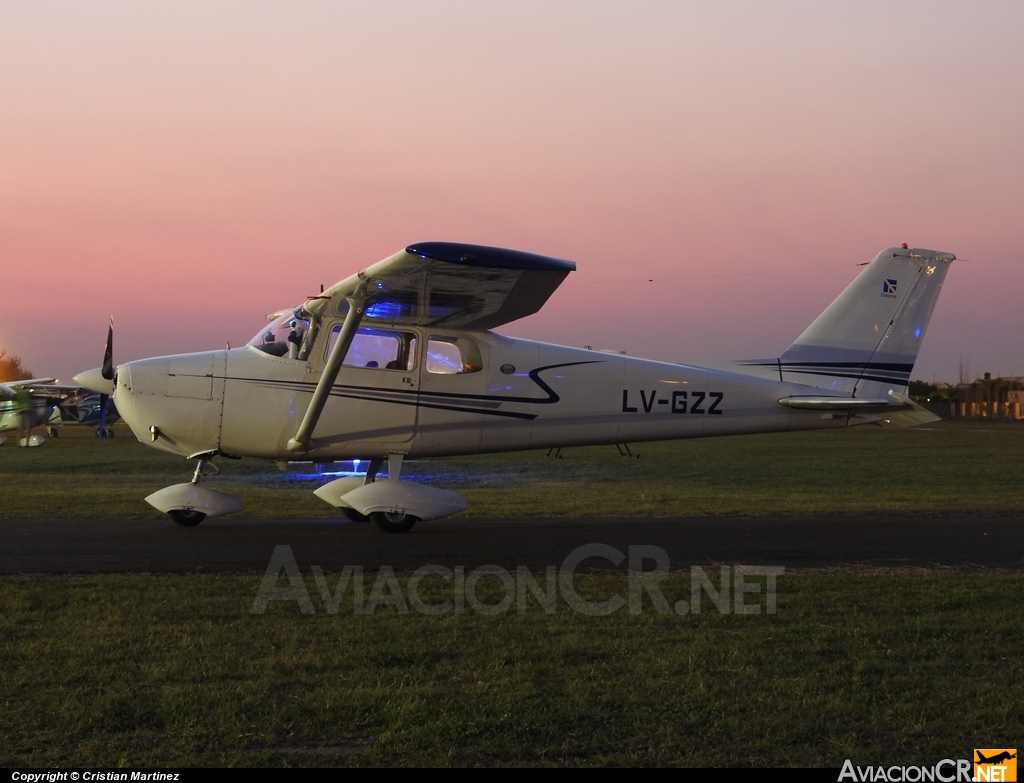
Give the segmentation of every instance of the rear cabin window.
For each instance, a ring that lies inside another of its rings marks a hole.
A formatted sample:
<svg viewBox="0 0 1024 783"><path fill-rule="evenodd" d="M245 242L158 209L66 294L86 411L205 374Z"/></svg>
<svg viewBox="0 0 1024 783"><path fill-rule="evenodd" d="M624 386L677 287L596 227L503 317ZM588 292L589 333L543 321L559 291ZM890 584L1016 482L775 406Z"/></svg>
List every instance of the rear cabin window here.
<svg viewBox="0 0 1024 783"><path fill-rule="evenodd" d="M461 374L478 372L483 369L482 358L478 347L475 342L466 338L431 336L427 341L425 365L427 372L435 374Z"/></svg>
<svg viewBox="0 0 1024 783"><path fill-rule="evenodd" d="M416 336L410 333L389 330L369 328L359 328L350 346L343 363L346 366L409 371L413 368L416 345ZM332 329L325 357L329 356L343 327L339 324Z"/></svg>

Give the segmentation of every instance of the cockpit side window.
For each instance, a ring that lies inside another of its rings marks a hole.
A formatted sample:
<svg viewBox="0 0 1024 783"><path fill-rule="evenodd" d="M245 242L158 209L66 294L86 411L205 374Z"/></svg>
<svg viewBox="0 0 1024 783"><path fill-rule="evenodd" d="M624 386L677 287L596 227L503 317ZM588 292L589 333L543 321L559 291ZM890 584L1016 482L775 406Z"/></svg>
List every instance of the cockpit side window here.
<svg viewBox="0 0 1024 783"><path fill-rule="evenodd" d="M475 342L467 338L432 335L427 339L426 356L426 371L435 374L463 374L479 372L483 369L483 362L479 348Z"/></svg>
<svg viewBox="0 0 1024 783"><path fill-rule="evenodd" d="M413 368L416 348L416 336L412 333L364 327L358 329L343 363L346 366L381 369L409 371ZM325 355L325 359L329 356L343 326L339 324L332 329Z"/></svg>

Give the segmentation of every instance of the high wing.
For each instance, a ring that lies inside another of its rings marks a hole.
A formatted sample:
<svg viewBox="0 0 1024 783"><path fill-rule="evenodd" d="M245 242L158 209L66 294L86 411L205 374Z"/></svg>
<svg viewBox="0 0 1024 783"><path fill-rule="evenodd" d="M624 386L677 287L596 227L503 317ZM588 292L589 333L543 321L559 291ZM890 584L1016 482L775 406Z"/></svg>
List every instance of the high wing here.
<svg viewBox="0 0 1024 783"><path fill-rule="evenodd" d="M57 379L55 378L38 378L34 379L30 379L14 381L8 381L3 384L11 388L17 388L22 387L27 388L46 385L49 386L54 384Z"/></svg>
<svg viewBox="0 0 1024 783"><path fill-rule="evenodd" d="M58 400L62 400L79 395L85 390L82 386L58 383L56 378L37 378L27 380L13 381L0 384L0 389L8 389L12 395L16 389L22 389L36 395L45 395Z"/></svg>
<svg viewBox="0 0 1024 783"><path fill-rule="evenodd" d="M312 314L323 315L330 313L342 315L348 310L348 298L368 296L365 318L417 325L448 325L462 329L490 329L537 312L575 266L573 262L519 251L475 245L440 242L424 242L415 244L337 283L321 295L306 302L302 309Z"/></svg>

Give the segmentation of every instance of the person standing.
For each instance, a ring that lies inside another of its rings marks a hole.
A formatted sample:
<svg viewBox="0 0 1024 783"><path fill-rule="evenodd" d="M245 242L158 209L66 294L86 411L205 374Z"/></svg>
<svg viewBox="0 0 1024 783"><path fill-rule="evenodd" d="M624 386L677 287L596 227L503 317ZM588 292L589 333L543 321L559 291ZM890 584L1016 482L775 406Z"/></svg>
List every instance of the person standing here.
<svg viewBox="0 0 1024 783"><path fill-rule="evenodd" d="M19 421L19 445L23 447L31 446L32 429L35 423L33 416L33 404L32 395L23 387L17 387L15 390L15 410L17 413Z"/></svg>

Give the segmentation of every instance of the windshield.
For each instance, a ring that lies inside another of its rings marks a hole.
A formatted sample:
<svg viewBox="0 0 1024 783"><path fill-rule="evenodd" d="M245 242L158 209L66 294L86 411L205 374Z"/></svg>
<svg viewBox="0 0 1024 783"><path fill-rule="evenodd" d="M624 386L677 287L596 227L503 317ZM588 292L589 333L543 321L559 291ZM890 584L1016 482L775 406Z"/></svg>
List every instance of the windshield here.
<svg viewBox="0 0 1024 783"><path fill-rule="evenodd" d="M319 325L319 317L311 316L300 307L283 312L276 317L247 344L270 355L302 361L307 358Z"/></svg>

